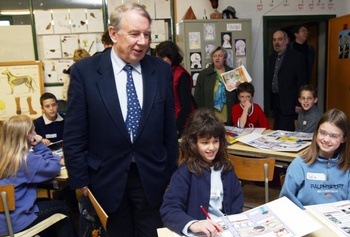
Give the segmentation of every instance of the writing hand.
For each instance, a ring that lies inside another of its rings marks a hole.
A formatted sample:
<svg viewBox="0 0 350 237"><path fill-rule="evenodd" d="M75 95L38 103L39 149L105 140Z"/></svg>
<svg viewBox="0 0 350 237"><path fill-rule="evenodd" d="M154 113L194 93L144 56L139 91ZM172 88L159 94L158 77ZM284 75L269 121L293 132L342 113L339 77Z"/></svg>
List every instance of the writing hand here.
<svg viewBox="0 0 350 237"><path fill-rule="evenodd" d="M190 225L189 230L190 230L194 233L203 233L208 237L214 237L219 235L216 228L220 229L221 231L220 225L219 225L215 222L209 219L205 220L203 220L195 222L194 223Z"/></svg>

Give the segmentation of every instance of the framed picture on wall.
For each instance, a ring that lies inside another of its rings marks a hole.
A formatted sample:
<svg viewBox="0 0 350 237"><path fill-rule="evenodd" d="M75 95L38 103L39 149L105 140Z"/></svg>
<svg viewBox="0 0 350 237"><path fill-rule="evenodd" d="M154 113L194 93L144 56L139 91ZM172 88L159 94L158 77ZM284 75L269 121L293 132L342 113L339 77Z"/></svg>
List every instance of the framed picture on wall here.
<svg viewBox="0 0 350 237"><path fill-rule="evenodd" d="M43 92L43 82L42 61L24 61L22 62L0 62L0 121L5 120L11 116L23 114L23 115L27 115L33 119L41 116L40 96Z"/></svg>

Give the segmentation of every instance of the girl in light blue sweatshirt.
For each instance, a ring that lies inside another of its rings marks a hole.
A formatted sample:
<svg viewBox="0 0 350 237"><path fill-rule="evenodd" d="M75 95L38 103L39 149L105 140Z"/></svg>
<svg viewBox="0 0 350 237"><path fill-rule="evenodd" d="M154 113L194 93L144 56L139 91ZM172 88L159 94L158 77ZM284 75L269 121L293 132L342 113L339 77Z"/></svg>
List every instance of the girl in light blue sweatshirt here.
<svg viewBox="0 0 350 237"><path fill-rule="evenodd" d="M313 136L312 142L309 148L300 156L295 159L288 167L285 182L280 193L280 197L286 196L302 209L307 205L328 203L350 199L350 145L349 141L350 131L350 123L345 113L337 109L333 109L328 111L320 118Z"/></svg>

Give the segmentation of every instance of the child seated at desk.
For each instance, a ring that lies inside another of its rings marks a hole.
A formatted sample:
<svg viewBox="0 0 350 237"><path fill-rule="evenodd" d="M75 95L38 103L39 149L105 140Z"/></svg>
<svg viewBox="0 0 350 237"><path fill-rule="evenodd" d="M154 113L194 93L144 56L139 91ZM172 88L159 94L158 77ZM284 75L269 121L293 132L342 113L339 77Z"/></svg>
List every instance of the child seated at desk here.
<svg viewBox="0 0 350 237"><path fill-rule="evenodd" d="M312 85L307 84L307 85L302 86L299 90L299 96L298 100L301 105L302 109L298 112L298 117L297 121L296 130L298 132L303 132L310 133L314 132L317 123L322 115L322 112L317 108L316 104L318 100L317 91L317 89Z"/></svg>
<svg viewBox="0 0 350 237"><path fill-rule="evenodd" d="M207 219L200 206L204 207L212 218L220 217L226 215L241 213L243 205L243 196L240 184L232 165L227 156L227 145L224 126L215 116L213 112L209 109L202 108L195 111L190 117L188 121L188 126L184 131L180 145L182 155L179 160L179 167L173 175L168 189L165 193L162 206L160 210L164 225L170 229L181 235L187 235L195 233L203 233L207 236L215 236L217 229L221 227L211 219Z"/></svg>
<svg viewBox="0 0 350 237"><path fill-rule="evenodd" d="M264 113L260 106L257 104L252 102L255 90L254 91L254 87L251 83L245 82L240 84L237 88L237 96L240 103L233 105L232 110L232 120L233 124L237 127L245 128L257 128L255 127L270 129L268 122Z"/></svg>
<svg viewBox="0 0 350 237"><path fill-rule="evenodd" d="M35 128L37 133L38 134L43 137L43 141L45 145L49 145L53 142L59 141L63 139L64 119L64 116L58 113L58 107L57 100L56 96L51 93L45 92L47 93L42 94L40 98L40 102L43 113L43 115L35 120L34 121Z"/></svg>
<svg viewBox="0 0 350 237"><path fill-rule="evenodd" d="M17 115L9 118L0 128L0 142L1 146L0 155L0 185L13 184L15 189L15 210L10 212L14 232L16 233L33 226L43 220L56 213L61 213L68 216L69 210L63 201L51 200L43 200L37 199L37 184L52 179L60 174L61 167L60 165L61 157L55 156L52 153L44 144L41 136L35 133L32 119L25 115ZM48 235L62 237L76 236L69 218L65 218L55 224L55 232ZM0 236L5 236L9 234L7 227L4 213L0 213ZM29 151L32 146L34 151Z"/></svg>
<svg viewBox="0 0 350 237"><path fill-rule="evenodd" d="M285 181L280 194L280 197L286 196L303 210L305 205L311 205L327 203L350 199L350 137L350 123L345 113L337 109L333 109L326 112L320 119L314 132L312 142L309 148L303 154L292 161L287 170Z"/></svg>

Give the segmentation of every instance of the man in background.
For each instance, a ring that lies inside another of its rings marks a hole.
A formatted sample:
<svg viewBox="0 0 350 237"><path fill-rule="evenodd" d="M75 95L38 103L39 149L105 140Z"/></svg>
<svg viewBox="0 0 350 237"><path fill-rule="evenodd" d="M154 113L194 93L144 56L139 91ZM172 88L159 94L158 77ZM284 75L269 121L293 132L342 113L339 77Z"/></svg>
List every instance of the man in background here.
<svg viewBox="0 0 350 237"><path fill-rule="evenodd" d="M307 80L306 84L309 84L311 80L312 76L312 70L314 62L315 53L313 47L308 44L307 41L309 34L309 29L304 25L297 25L292 31L294 35L295 39L290 45L292 49L296 50L304 55L305 64L307 69Z"/></svg>
<svg viewBox="0 0 350 237"><path fill-rule="evenodd" d="M288 39L287 33L281 30L277 30L273 35L273 46L275 51L269 58L269 79L267 91L271 96L271 102L272 110L274 113L274 130L280 130L295 131L295 122L296 114L301 108L298 99L298 90L302 85L306 84L307 78L306 67L303 56L301 53L287 47Z"/></svg>

